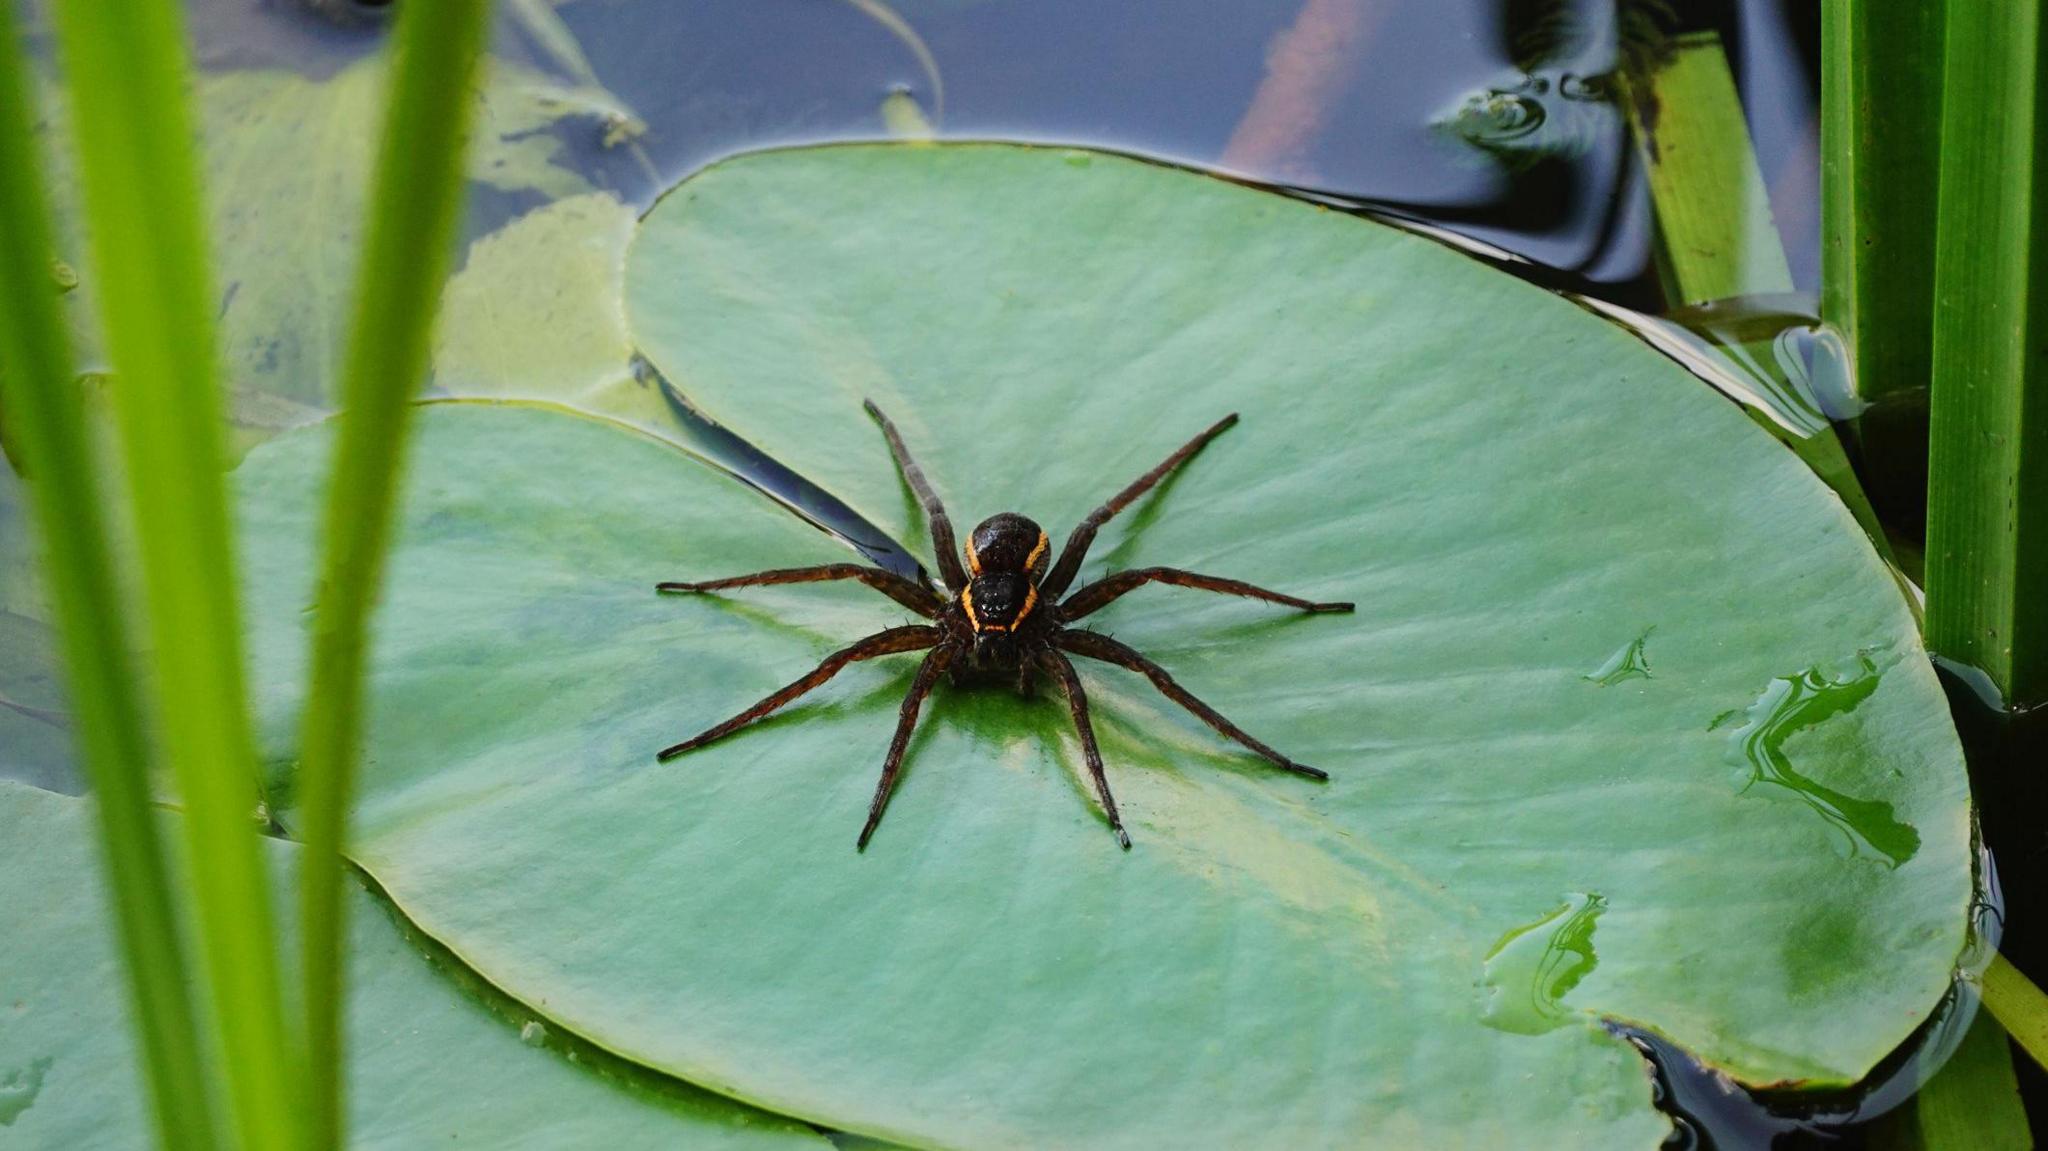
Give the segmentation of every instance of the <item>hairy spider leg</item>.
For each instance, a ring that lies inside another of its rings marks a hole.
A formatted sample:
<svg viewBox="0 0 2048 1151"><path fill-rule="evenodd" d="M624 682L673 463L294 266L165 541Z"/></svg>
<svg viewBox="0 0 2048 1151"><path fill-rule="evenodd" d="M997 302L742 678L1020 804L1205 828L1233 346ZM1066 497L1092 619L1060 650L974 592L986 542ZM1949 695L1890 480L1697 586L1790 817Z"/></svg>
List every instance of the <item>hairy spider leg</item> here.
<svg viewBox="0 0 2048 1151"><path fill-rule="evenodd" d="M932 648L944 639L941 628L925 625L910 625L886 630L867 637L832 654L806 675L768 696L737 715L697 735L662 750L657 755L658 761L665 761L721 738L774 712L824 683L850 664L886 655Z"/></svg>
<svg viewBox="0 0 2048 1151"><path fill-rule="evenodd" d="M1327 772L1294 761L1245 732L1213 708L1179 685L1167 671L1129 646L1100 633L1077 629L1055 632L1053 643L1066 651L1126 668L1146 676L1160 693L1180 705L1228 738L1256 752L1285 770L1311 778L1327 781Z"/></svg>
<svg viewBox="0 0 2048 1151"><path fill-rule="evenodd" d="M663 582L656 585L657 592L674 594L708 592L741 587L855 579L926 618L934 618L947 602L928 586L884 569L858 564L843 563L800 568L778 569L708 581L692 582Z"/></svg>
<svg viewBox="0 0 2048 1151"><path fill-rule="evenodd" d="M1348 602L1316 602L1262 588L1239 580L1201 574L1176 568L1154 567L1118 572L1083 587L1058 605L1058 618L1064 622L1081 619L1136 588L1154 582L1262 600L1314 613L1355 611L1355 604Z"/></svg>
<svg viewBox="0 0 2048 1151"><path fill-rule="evenodd" d="M1064 688L1072 718L1077 731L1087 766L1110 827L1124 850L1131 850L1131 840L1124 828L1107 779L1104 766L1090 718L1088 702L1081 682L1071 662L1059 651L1047 649L1042 656L1043 663Z"/></svg>
<svg viewBox="0 0 2048 1151"><path fill-rule="evenodd" d="M901 704L898 724L889 748L865 824L857 840L857 851L864 851L881 818L889 799L923 702L956 653L956 648L949 644L935 647L921 663L909 692Z"/></svg>
<svg viewBox="0 0 2048 1151"><path fill-rule="evenodd" d="M1183 445L1153 469L1140 477L1090 514L1076 526L1055 564L1040 586L1041 595L1055 599L1064 592L1074 579L1099 528L1171 473L1210 441L1237 422L1239 416L1232 412Z"/></svg>
<svg viewBox="0 0 2048 1151"><path fill-rule="evenodd" d="M940 572L948 590L956 594L967 584L967 577L960 559L960 552L950 520L941 501L912 457L893 422L870 400L863 400L864 408L880 425L902 477L921 506L929 524Z"/></svg>

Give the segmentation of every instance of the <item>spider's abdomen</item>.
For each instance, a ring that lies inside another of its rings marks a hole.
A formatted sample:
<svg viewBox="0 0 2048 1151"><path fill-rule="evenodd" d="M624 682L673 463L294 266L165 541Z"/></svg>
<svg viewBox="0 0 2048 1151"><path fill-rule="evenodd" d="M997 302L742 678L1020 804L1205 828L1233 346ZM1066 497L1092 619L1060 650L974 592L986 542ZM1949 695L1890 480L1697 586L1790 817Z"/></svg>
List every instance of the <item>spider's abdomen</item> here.
<svg viewBox="0 0 2048 1151"><path fill-rule="evenodd" d="M995 572L976 576L961 593L960 602L976 634L1012 632L1026 620L1037 605L1037 591L1034 580L1030 576L1014 572Z"/></svg>
<svg viewBox="0 0 2048 1151"><path fill-rule="evenodd" d="M970 571L976 576L1000 573L1015 573L1028 576L1033 582L1042 577L1050 561L1049 539L1041 527L1029 518L1013 513L1001 513L985 520L974 529L967 540L965 551Z"/></svg>

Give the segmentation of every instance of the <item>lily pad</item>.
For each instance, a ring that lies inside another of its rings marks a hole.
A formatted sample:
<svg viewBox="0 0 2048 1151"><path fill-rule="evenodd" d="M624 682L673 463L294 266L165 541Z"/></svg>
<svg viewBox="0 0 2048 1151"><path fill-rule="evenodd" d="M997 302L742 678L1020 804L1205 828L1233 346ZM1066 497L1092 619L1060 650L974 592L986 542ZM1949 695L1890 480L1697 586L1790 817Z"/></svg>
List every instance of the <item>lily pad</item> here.
<svg viewBox="0 0 2048 1151"><path fill-rule="evenodd" d="M1655 1146L1666 1129L1638 1056L1598 1020L1651 1028L1747 1083L1849 1083L1906 1037L1947 989L1971 898L1967 782L1945 706L1893 581L1836 497L1737 409L1622 331L1422 239L1218 181L1091 153L989 146L854 146L762 154L717 165L682 185L644 220L627 263L628 318L638 348L713 415L908 541L920 528L861 397L893 413L961 522L1016 509L1056 533L1225 411L1243 421L1104 533L1085 571L1170 563L1360 605L1356 615L1304 617L1190 591L1147 589L1097 617L1255 733L1334 776L1326 786L1271 772L1118 671L1083 667L1134 851L1119 852L1092 804L1060 703L941 687L874 845L852 849L910 667L863 664L781 718L664 766L651 752L731 713L904 612L857 587L777 588L719 598L656 598L651 582L845 559L844 549L668 444L559 411L449 404L427 410L377 639L373 715L352 853L416 922L507 991L615 1052L782 1112L911 1144L954 1146ZM295 727L325 430L259 448L240 472L267 740L282 759Z"/></svg>
<svg viewBox="0 0 2048 1151"><path fill-rule="evenodd" d="M206 73L195 83L217 290L220 296L220 335L236 427L262 434L317 418L329 398L340 360L387 79L384 56L374 54L322 79L274 69ZM486 82L477 89L469 169L472 182L499 192L556 199L588 192L589 184L574 167L561 131L580 122L594 135L632 113L601 87L557 80L507 61L494 61ZM96 367L97 345L89 279L66 298L82 366ZM65 107L55 86L44 86L46 129L51 140L66 140ZM69 150L48 148L53 186L72 186ZM84 268L76 227L66 223L68 267Z"/></svg>
<svg viewBox="0 0 2048 1151"><path fill-rule="evenodd" d="M548 1037L545 1026L501 1011L488 989L461 990L466 973L438 972L374 896L352 889L351 1147L399 1149L451 1143L502 1148L665 1146L763 1151L825 1151L829 1144L807 1128L629 1068L615 1071ZM0 937L0 1142L11 1148L143 1147L150 1144L148 1115L95 840L89 803L0 780L0 901L9 909L10 930ZM274 840L268 854L282 881L289 878L298 849Z"/></svg>
<svg viewBox="0 0 2048 1151"><path fill-rule="evenodd" d="M631 350L620 286L625 253L636 227L633 210L605 192L596 192L555 201L532 211L471 244L463 269L452 277L443 295L434 346L434 385L453 394L542 396L596 409L608 393L631 383Z"/></svg>

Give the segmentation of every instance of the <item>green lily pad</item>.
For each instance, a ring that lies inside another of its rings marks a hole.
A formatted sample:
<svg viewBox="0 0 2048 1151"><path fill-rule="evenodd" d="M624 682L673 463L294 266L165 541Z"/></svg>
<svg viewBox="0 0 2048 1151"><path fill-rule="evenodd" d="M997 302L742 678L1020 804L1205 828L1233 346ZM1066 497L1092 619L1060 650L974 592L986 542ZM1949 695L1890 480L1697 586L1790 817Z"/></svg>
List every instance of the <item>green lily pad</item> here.
<svg viewBox="0 0 2048 1151"><path fill-rule="evenodd" d="M1083 667L1133 852L1119 852L1092 803L1061 705L941 686L874 845L851 849L910 671L907 660L860 665L778 720L664 766L651 752L726 716L904 611L856 587L784 587L715 598L656 598L650 583L846 558L836 544L667 444L558 411L448 404L427 410L377 639L373 715L352 852L417 923L510 993L620 1054L779 1111L916 1145L1655 1146L1664 1130L1639 1058L1598 1020L1651 1027L1747 1083L1849 1083L1907 1036L1947 989L1971 898L1968 793L1954 730L1897 588L1837 498L1742 413L1624 332L1424 240L1218 181L1104 155L994 146L859 146L769 153L722 163L682 185L644 221L627 262L628 316L636 345L710 413L908 541L920 528L860 397L889 408L963 525L1002 509L1034 515L1058 537L1085 511L1226 411L1244 420L1104 533L1085 572L1170 563L1360 605L1356 615L1305 617L1190 591L1146 589L1096 617L1254 732L1334 776L1325 786L1270 771L1117 670ZM240 472L267 740L282 759L295 729L325 430L260 448Z"/></svg>
<svg viewBox="0 0 2048 1151"><path fill-rule="evenodd" d="M393 1149L451 1145L503 1148L666 1147L825 1150L826 1140L796 1124L627 1068L615 1069L548 1035L544 1024L504 1013L486 988L467 993L458 986L467 973L437 972L377 899L358 887L351 891L352 989L350 1071L351 1147ZM150 1145L150 1122L134 1045L88 802L0 780L0 901L8 910L10 929L0 935L0 1145L23 1149L124 1148ZM298 853L295 846L272 841L269 859L286 881Z"/></svg>
<svg viewBox="0 0 2048 1151"><path fill-rule="evenodd" d="M471 244L463 269L452 277L443 295L434 344L434 385L454 395L543 396L584 407L599 408L608 392L630 385L632 351L619 284L626 252L636 224L632 209L606 193L596 192L555 201L534 210Z"/></svg>
<svg viewBox="0 0 2048 1151"><path fill-rule="evenodd" d="M388 73L382 56L374 54L322 79L272 69L203 74L196 82L196 110L203 136L202 175L206 186L230 416L251 439L317 418L329 400L340 359ZM589 184L571 165L562 126L585 125L594 135L632 114L613 95L593 85L563 82L508 62L496 60L476 94L469 172L472 182L501 192L554 199L587 193ZM82 367L97 365L97 341L90 279L66 297ZM45 86L44 105L50 139L66 140L65 108L55 86ZM68 149L50 147L51 182L60 191L73 185ZM85 269L81 244L66 221L68 268Z"/></svg>

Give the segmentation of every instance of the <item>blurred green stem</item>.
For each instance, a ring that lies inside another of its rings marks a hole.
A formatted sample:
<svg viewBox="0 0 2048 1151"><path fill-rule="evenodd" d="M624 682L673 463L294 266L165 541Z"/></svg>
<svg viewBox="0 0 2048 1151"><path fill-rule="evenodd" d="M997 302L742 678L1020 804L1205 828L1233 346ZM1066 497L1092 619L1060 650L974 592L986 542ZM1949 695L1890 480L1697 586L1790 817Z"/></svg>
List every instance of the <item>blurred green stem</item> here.
<svg viewBox="0 0 2048 1151"><path fill-rule="evenodd" d="M1936 652L1986 671L2010 705L2048 701L2048 189L2037 144L2047 123L2042 104L2048 93L2042 0L2009 0L1996 4L1956 4L1948 14L1930 418L1926 570L1928 643Z"/></svg>
<svg viewBox="0 0 2048 1151"><path fill-rule="evenodd" d="M54 11L80 163L96 290L112 365L114 395L150 619L154 726L185 806L192 892L231 1109L242 1146L266 1150L300 1145L300 1062L286 1025L267 879L257 846L255 757L247 716L231 532L222 476L222 426L213 321L219 302L210 285L179 7L174 0L60 0Z"/></svg>
<svg viewBox="0 0 2048 1151"><path fill-rule="evenodd" d="M210 1147L214 1133L171 886L148 791L148 747L129 654L132 649L114 576L92 449L55 286L45 272L53 249L29 112L35 98L21 49L12 3L0 0L0 392L17 427L8 447L34 481L26 485L35 509L50 591L61 625L68 691L77 720L74 730L93 783L106 867L160 1144L171 1149Z"/></svg>
<svg viewBox="0 0 2048 1151"><path fill-rule="evenodd" d="M1982 977L1982 993L1984 1005L2012 1037L2042 1067L2048 1070L2048 996L2009 963L2002 954L1995 958Z"/></svg>
<svg viewBox="0 0 2048 1151"><path fill-rule="evenodd" d="M339 1147L343 1136L344 915L342 854L363 712L366 630L376 600L410 423L411 401L427 368L431 328L447 272L464 187L463 160L471 92L487 30L488 0L437 0L403 5L396 33L396 57L342 383L343 413L327 496L323 557L300 772L299 829L307 849L301 877L304 995L308 1040L313 1146Z"/></svg>
<svg viewBox="0 0 2048 1151"><path fill-rule="evenodd" d="M1923 1151L2027 1151L2034 1146L2025 1108L2019 1092L2007 1034L1990 1012L1978 1012L1958 1048L1906 1106L1878 1121L1890 1139L1872 1139L1873 1146L1895 1146Z"/></svg>

